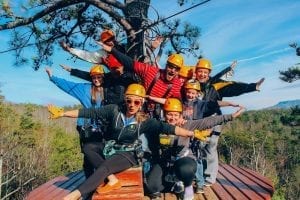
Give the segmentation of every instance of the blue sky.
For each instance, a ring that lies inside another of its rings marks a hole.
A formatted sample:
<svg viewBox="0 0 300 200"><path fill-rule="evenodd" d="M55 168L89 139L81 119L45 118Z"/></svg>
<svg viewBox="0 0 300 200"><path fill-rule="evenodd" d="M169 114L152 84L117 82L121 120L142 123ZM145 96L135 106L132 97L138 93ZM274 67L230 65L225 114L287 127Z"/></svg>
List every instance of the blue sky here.
<svg viewBox="0 0 300 200"><path fill-rule="evenodd" d="M293 65L300 62L300 57L297 57L294 49L288 46L289 43L296 42L300 43L300 1L292 0L266 0L262 1L244 0L213 0L197 8L179 15L180 19L188 21L200 27L201 31L200 43L204 56L211 60L214 66L213 72L217 72L228 66L234 60L238 61L233 80L245 82L255 82L263 77L267 78L262 86L260 92L255 92L237 97L223 99L234 101L244 105L249 109L258 109L274 105L280 101L300 99L300 81L289 84L279 80L279 70L284 70ZM49 103L53 103L61 106L68 105L78 104L79 102L61 91L49 81L43 66L38 72L34 71L30 66L12 67L14 56L6 52L6 54L0 54L0 88L7 101L19 103L34 103L44 105ZM85 62L68 60L69 54L57 47L52 67L55 75L77 82L81 82L80 79L73 78L67 73L60 68L58 64L64 64L87 70L91 65ZM153 6L161 13L165 16L167 16L183 9L170 1L152 1ZM6 44L9 38L9 31L0 32L1 51L6 49ZM197 60L191 57L186 57L186 64L194 65ZM164 67L164 59L162 59L160 64Z"/></svg>

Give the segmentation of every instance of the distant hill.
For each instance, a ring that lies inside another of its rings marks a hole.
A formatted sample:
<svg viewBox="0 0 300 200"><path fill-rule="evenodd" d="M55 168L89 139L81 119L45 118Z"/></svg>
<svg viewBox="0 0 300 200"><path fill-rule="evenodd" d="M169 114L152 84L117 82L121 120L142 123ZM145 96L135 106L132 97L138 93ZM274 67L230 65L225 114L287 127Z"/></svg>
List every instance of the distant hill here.
<svg viewBox="0 0 300 200"><path fill-rule="evenodd" d="M294 100L282 101L273 106L266 108L267 109L286 109L297 106L300 106L300 99L296 99L298 100Z"/></svg>

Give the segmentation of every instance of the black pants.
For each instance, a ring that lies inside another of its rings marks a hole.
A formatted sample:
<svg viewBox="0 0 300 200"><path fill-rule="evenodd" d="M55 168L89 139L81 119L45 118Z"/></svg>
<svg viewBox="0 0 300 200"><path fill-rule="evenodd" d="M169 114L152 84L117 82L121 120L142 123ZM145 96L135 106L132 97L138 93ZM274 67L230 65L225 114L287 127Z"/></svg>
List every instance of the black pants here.
<svg viewBox="0 0 300 200"><path fill-rule="evenodd" d="M195 160L189 157L184 157L175 161L173 168L165 168L163 169L173 170L177 178L184 183L185 186L190 186L195 178L195 174L197 169L197 165ZM164 188L164 185L166 190L169 190L173 185L173 183L167 182L163 180L163 177L169 173L165 171L163 173L163 171L162 167L158 164L154 164L150 172L147 174L146 179L145 187L146 191L148 194L152 194L157 192L161 192Z"/></svg>
<svg viewBox="0 0 300 200"><path fill-rule="evenodd" d="M80 143L81 151L83 154L83 170L86 177L87 178L92 175L95 169L94 164L90 162L94 159L92 159L88 158L86 152L91 152L89 151L98 152L99 156L100 156L99 152L102 152L104 145L102 141L102 135L99 135L95 134L91 137L87 138L84 138L84 134L81 126L77 126L76 128L79 134L80 138ZM102 149L102 150L100 149L101 147Z"/></svg>
<svg viewBox="0 0 300 200"><path fill-rule="evenodd" d="M184 157L175 161L174 166L175 175L176 175L179 180L183 181L183 182L185 186L189 186L192 185L193 179L194 179L197 168L197 164L196 164L195 160L189 157Z"/></svg>
<svg viewBox="0 0 300 200"><path fill-rule="evenodd" d="M100 163L99 167L94 172L78 189L80 191L81 195L84 195L94 191L100 184L104 182L105 178L110 175L128 169L133 166L138 164L138 163L133 153L128 152L124 152L121 154L115 154L105 160L97 160L92 162L99 163Z"/></svg>
<svg viewBox="0 0 300 200"><path fill-rule="evenodd" d="M152 194L157 192L161 192L164 188L162 181L163 173L163 171L160 165L158 164L153 164L152 168L151 169L146 175L146 180L144 184L145 190L147 194Z"/></svg>

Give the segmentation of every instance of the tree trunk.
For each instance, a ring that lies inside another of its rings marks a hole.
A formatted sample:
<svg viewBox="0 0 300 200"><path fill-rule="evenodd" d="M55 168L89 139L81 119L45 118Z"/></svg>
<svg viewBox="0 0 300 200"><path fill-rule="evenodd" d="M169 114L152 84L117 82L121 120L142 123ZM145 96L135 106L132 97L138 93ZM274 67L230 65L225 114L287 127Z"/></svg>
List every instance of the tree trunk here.
<svg viewBox="0 0 300 200"><path fill-rule="evenodd" d="M130 37L128 38L127 43L127 47L128 51L127 54L131 57L135 59L143 61L146 55L146 49L144 37L145 31L143 30L142 29L145 24L146 20L148 17L148 11L150 3L150 0L125 0L126 6L125 16L128 21L132 26L135 32L137 32L137 33L134 38ZM126 34L129 35L129 33Z"/></svg>

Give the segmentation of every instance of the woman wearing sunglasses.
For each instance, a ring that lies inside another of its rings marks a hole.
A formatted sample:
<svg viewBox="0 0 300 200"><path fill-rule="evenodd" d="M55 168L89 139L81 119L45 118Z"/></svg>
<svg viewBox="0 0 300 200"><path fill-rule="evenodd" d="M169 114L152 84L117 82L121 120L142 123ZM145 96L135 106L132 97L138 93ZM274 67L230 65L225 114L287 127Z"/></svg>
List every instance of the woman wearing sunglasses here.
<svg viewBox="0 0 300 200"><path fill-rule="evenodd" d="M148 119L143 112L141 112L142 105L144 102L146 94L145 89L141 84L130 84L125 93L125 105L117 105L113 104L104 106L96 109L84 109L68 111L65 112L52 105L48 105L48 109L51 114L51 118L53 119L61 117L69 117L74 118L79 117L92 118L97 118L107 122L109 133L109 140L114 141L113 144L124 147L124 151L113 152L105 151L105 161L102 157L95 154L90 157L91 161L96 169L93 175L88 178L78 189L72 192L63 199L66 200L76 200L85 195L95 190L99 184L104 183L105 178L111 174L125 170L133 166L138 164L138 160L135 149L125 150L133 146L136 142L140 134L151 135L150 137L158 137L160 133L173 134L188 137L194 136L194 132L183 129L177 126L170 125L153 119Z"/></svg>

